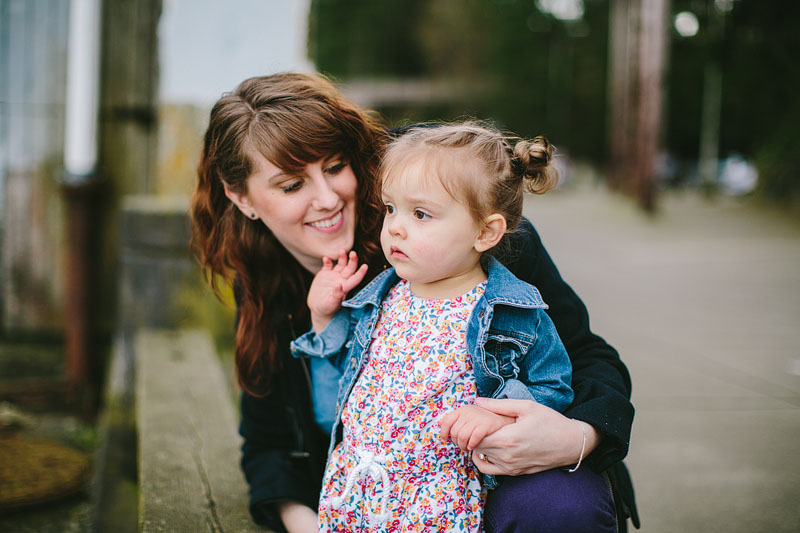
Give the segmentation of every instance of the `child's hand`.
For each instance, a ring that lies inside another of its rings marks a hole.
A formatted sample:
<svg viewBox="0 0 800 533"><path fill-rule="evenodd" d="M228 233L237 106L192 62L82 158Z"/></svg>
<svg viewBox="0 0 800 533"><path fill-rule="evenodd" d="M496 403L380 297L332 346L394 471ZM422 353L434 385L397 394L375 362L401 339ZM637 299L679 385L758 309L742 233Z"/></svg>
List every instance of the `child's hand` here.
<svg viewBox="0 0 800 533"><path fill-rule="evenodd" d="M514 422L514 418L496 414L483 408L473 405L466 405L452 411L443 417L440 422L441 431L440 438L442 442L446 442L449 437L462 451L472 451L487 436L505 426Z"/></svg>
<svg viewBox="0 0 800 533"><path fill-rule="evenodd" d="M323 267L315 276L309 289L307 301L311 314L312 326L318 334L328 323L333 316L340 308L345 295L362 281L367 271L366 263L358 267L358 260L356 252L352 251L348 254L341 250L335 266L331 259L323 256Z"/></svg>

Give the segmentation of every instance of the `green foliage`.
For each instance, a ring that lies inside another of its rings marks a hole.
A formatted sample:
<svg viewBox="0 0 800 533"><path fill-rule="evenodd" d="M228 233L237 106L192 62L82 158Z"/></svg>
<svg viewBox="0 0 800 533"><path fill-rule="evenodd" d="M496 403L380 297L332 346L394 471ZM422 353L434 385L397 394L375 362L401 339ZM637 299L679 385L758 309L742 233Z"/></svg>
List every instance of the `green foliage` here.
<svg viewBox="0 0 800 533"><path fill-rule="evenodd" d="M312 0L309 34L309 52L319 70L341 76L353 77L368 76L417 76L421 74L420 52L418 44L409 30L416 22L423 0L383 0L378 2L371 0Z"/></svg>
<svg viewBox="0 0 800 533"><path fill-rule="evenodd" d="M787 114L793 119L782 121L782 127L769 136L758 146L755 156L755 160L760 176L760 191L768 198L785 203L800 204L800 179L800 141L796 131L796 126L800 120L800 114L795 103L795 112Z"/></svg>
<svg viewBox="0 0 800 533"><path fill-rule="evenodd" d="M547 134L555 144L578 158L603 164L606 154L606 105L609 1L584 0L585 14L579 22L563 22L538 11L535 0L313 0L310 40L316 67L341 79L360 77L417 77L445 81L466 92L450 102L419 106L396 106L379 110L392 121L446 120L467 116L494 119L499 126L524 136ZM682 160L695 161L698 153L705 67L708 62L718 63L722 74L720 157L736 152L758 162L764 194L785 196L786 191L800 191L793 130L798 118L796 96L800 91L800 39L795 38L800 3L793 0L733 0L733 9L720 18L712 0L671 0L669 56L665 82L664 137L667 150ZM697 15L701 29L695 37L681 38L672 27L672 15L687 10Z"/></svg>
<svg viewBox="0 0 800 533"><path fill-rule="evenodd" d="M723 85L721 109L720 156L725 157L734 151L755 160L759 173L759 190L769 198L786 200L800 196L800 169L796 128L800 114L797 98L800 87L800 70L796 59L800 56L800 41L796 36L796 22L800 16L800 3L790 0L763 2L756 0L735 0L733 10L725 15L720 34L716 35L708 30L713 0L674 0L673 11L691 10L699 17L700 31L697 36L686 39L674 37L671 49L669 84L667 144L670 151L685 159L696 159L699 142L700 117L702 108L704 67L707 61L715 61L720 65Z"/></svg>
<svg viewBox="0 0 800 533"><path fill-rule="evenodd" d="M604 152L605 76L607 25L607 4L600 0L587 0L584 20L574 23L563 23L538 11L533 1L511 0L390 0L379 2L363 0L313 0L309 46L318 69L340 78L375 77L421 77L445 81L470 93L449 103L426 106L397 106L379 110L394 121L445 120L469 116L493 119L501 127L525 136L547 133L558 146L570 149L585 157L601 159Z"/></svg>
<svg viewBox="0 0 800 533"><path fill-rule="evenodd" d="M231 289L222 286L228 290L222 295L225 301L221 302L214 294L203 278L202 273L198 270L196 276L189 276L182 286L174 302L176 315L181 317L181 327L203 329L209 331L215 341L218 354L230 354L233 350L234 338L235 305Z"/></svg>

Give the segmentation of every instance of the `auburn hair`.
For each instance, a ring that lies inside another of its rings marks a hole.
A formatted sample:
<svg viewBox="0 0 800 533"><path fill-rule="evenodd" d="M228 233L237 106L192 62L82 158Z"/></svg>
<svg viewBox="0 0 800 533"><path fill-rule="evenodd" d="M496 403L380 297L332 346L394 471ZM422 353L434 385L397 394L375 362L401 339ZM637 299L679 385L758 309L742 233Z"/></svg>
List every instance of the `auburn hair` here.
<svg viewBox="0 0 800 533"><path fill-rule="evenodd" d="M308 164L338 154L350 164L358 183L356 224L354 246L360 261L370 265L369 280L384 264L378 238L382 221L382 208L376 193L376 173L385 142L385 131L376 116L345 99L336 87L325 76L290 72L251 78L244 81L232 92L224 94L212 108L197 172L197 183L191 200L192 248L214 293L220 298L220 282L233 283L238 305L238 321L235 337L235 363L239 385L249 393L261 396L268 394L271 379L281 368L281 357L276 348L276 329L284 327L304 326L308 316L306 302L309 274L280 243L262 221L249 219L225 196L225 188L240 194L247 193L247 179L255 169L251 154L258 153L285 172L298 172ZM270 311L277 308L286 310L278 316Z"/></svg>

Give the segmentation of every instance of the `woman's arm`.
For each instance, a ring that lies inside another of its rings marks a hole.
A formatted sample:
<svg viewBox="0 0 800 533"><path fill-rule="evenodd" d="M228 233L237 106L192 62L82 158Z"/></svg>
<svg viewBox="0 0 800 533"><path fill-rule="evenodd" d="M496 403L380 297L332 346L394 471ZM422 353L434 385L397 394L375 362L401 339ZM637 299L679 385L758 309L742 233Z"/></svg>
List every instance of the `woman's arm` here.
<svg viewBox="0 0 800 533"><path fill-rule="evenodd" d="M584 304L567 283L563 280L530 222L523 218L518 230L510 238L511 258L500 260L519 278L536 286L549 307L548 312L568 352L573 369L572 383L575 399L563 415L544 406L526 405L519 408L517 423L509 425L485 439L482 445L493 449L510 448L493 462L497 467L520 473L570 465L577 461L583 439L582 431L572 419L587 422L586 460L596 471L602 471L623 458L627 453L634 410L630 400L630 377L616 350L590 330L588 313ZM505 410L496 410L497 414L506 414ZM491 458L493 454L478 450ZM493 410L498 404L490 402ZM512 400L497 400L504 403Z"/></svg>
<svg viewBox="0 0 800 533"><path fill-rule="evenodd" d="M250 488L250 512L255 522L277 531L282 531L280 502L295 501L311 510L316 509L321 477L321 466L314 463L320 455L324 458L324 438L315 438L309 427L309 421L302 420L300 412L305 410L302 405L301 393L309 394L297 379L298 366L304 361L291 360L275 382L269 395L260 398L243 392L241 400L241 412L242 418L239 431L244 441L242 447L241 467ZM293 386L298 387L297 391L288 390Z"/></svg>
<svg viewBox="0 0 800 533"><path fill-rule="evenodd" d="M282 503L295 502L311 511L316 510L329 437L313 424L311 392L311 381L306 361L292 358L289 353L289 344L298 325L291 323L288 315L282 319L275 316L276 350L283 355L280 373L272 378L266 396L255 396L243 391L241 397L241 418L239 433L243 438L241 466L249 487L250 504L249 508L254 521L275 531L284 531ZM289 510L291 520L303 511Z"/></svg>

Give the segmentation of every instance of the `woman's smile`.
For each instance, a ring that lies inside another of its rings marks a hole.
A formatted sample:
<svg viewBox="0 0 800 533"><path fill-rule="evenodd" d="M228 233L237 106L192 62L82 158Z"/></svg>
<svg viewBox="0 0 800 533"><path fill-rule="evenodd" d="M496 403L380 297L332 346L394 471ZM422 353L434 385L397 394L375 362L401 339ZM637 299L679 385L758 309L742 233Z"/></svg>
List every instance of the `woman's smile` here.
<svg viewBox="0 0 800 533"><path fill-rule="evenodd" d="M327 233L332 233L337 231L342 227L344 220L342 210L340 210L335 214L328 218L318 220L306 223L309 226Z"/></svg>

